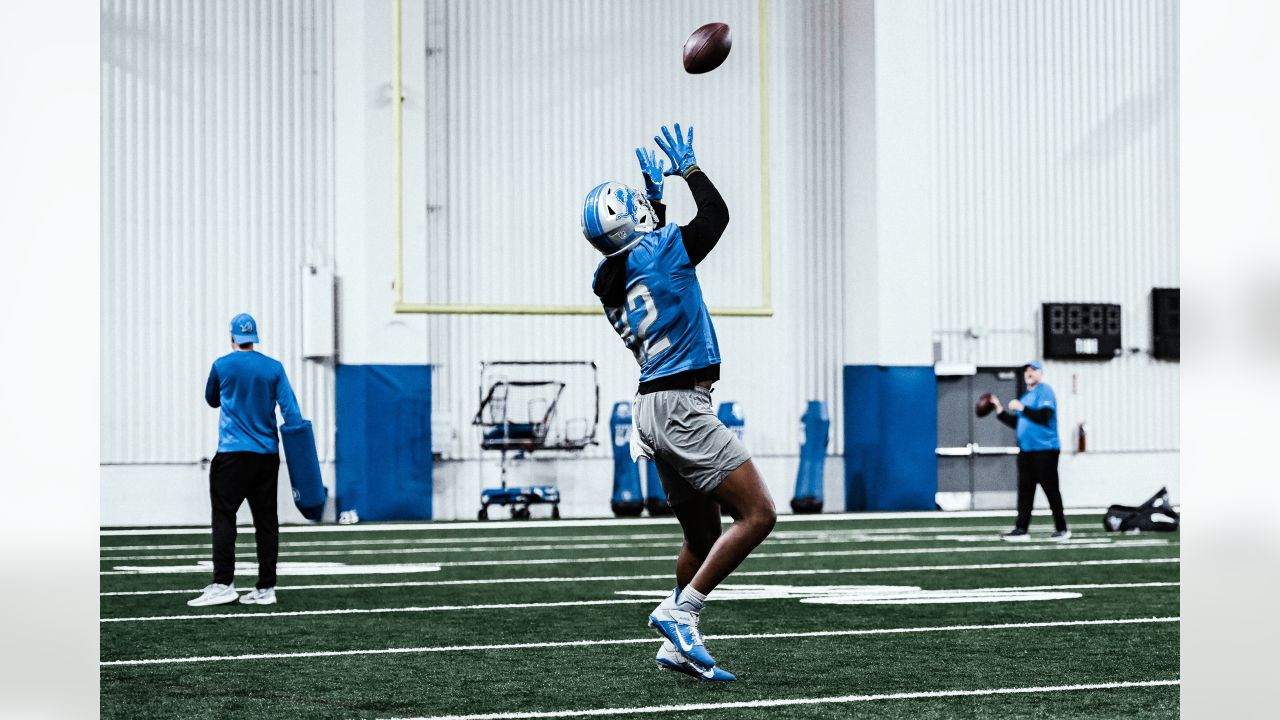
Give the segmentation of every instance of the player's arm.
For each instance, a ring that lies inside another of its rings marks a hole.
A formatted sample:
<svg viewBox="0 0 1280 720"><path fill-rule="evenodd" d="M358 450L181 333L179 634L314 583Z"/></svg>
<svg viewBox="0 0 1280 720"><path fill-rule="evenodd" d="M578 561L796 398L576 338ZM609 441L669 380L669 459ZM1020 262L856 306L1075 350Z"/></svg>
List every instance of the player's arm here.
<svg viewBox="0 0 1280 720"><path fill-rule="evenodd" d="M692 264L697 265L714 248L729 223L729 214L727 205L709 178L698 166L692 145L693 127L689 128L687 139L683 136L680 125L676 123L674 138L664 125L661 136L655 136L655 141L672 162L673 170L685 178L697 206L697 212L690 224L681 226L681 233L687 254Z"/></svg>
<svg viewBox="0 0 1280 720"><path fill-rule="evenodd" d="M1039 408L1025 408L1021 411L1021 415L1031 421L1044 426L1048 426L1054 414L1054 408L1046 406Z"/></svg>
<svg viewBox="0 0 1280 720"><path fill-rule="evenodd" d="M206 403L211 407L216 408L220 407L220 382L217 373L216 366L212 366L210 372L206 385L205 394Z"/></svg>
<svg viewBox="0 0 1280 720"><path fill-rule="evenodd" d="M657 217L657 229L665 226L666 206L662 201L664 177L666 173L665 162L656 160L655 153L644 148L636 148L636 154L644 180L646 198L653 208Z"/></svg>
<svg viewBox="0 0 1280 720"><path fill-rule="evenodd" d="M287 377L281 366L276 385L276 402L279 406L285 425L292 427L301 425L303 421L297 401Z"/></svg>
<svg viewBox="0 0 1280 720"><path fill-rule="evenodd" d="M687 254L695 266L708 255L718 242L729 222L729 213L727 205L707 175L699 168L695 166L686 179L697 206L697 213L689 224L681 226L681 233Z"/></svg>
<svg viewBox="0 0 1280 720"><path fill-rule="evenodd" d="M993 395L991 399L997 413L996 418L1002 423L1010 427L1016 429L1017 415L1006 410L998 398Z"/></svg>

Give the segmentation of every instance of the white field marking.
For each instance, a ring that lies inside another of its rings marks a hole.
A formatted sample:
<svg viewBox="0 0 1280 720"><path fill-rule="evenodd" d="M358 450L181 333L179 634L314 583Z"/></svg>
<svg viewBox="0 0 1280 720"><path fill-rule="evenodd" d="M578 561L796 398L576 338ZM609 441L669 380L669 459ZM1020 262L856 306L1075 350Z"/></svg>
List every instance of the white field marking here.
<svg viewBox="0 0 1280 720"><path fill-rule="evenodd" d="M935 604L1007 602L1074 599L1082 596L1066 589L1107 589L1174 585L1178 583L1127 583L1062 586L962 588L957 589L925 590L916 586L858 585L826 586L752 585L722 585L716 589L716 601L795 599L804 602L827 604ZM296 611L209 613L192 613L176 615L102 618L99 623L236 619L366 614L383 614L597 606L655 602L670 594L670 590L621 590L614 593L626 597L622 599L395 607L379 608L348 608Z"/></svg>
<svg viewBox="0 0 1280 720"><path fill-rule="evenodd" d="M738 570L733 573L734 577L759 576L821 575L903 572L926 572L1085 566L1178 563L1181 558L1150 558L1146 559L1128 559L1018 563L876 567L872 568L810 569L761 571ZM670 573L656 574L595 576L543 577L415 581L376 583L327 584L289 586L280 584L276 589L289 591L308 590L335 590L377 588L515 584L530 583L571 583L655 580L670 580ZM101 592L99 596L131 596L199 593L201 588Z"/></svg>
<svg viewBox="0 0 1280 720"><path fill-rule="evenodd" d="M279 557L341 556L354 555L509 552L516 548L522 552L537 551L660 548L678 548L682 539L677 536L670 536L663 542L594 543L555 543L538 545L524 544L517 547L467 546L355 549L280 551ZM799 538L766 539L763 547L789 545L838 544L861 542L924 542L953 540L999 544L1003 542L998 535L981 535L970 537L898 534L888 535L865 535L849 534ZM158 555L115 555L101 556L99 561L144 560L188 560L209 557L209 552L198 554ZM1112 543L1113 538L1079 539L1074 538L1054 544ZM1046 536L1040 544L1052 542Z"/></svg>
<svg viewBox="0 0 1280 720"><path fill-rule="evenodd" d="M1101 543L1073 544L1056 543L1042 544L1020 543L978 547L941 547L851 550L772 552L753 553L749 558L789 558L879 555L931 554L952 553L1053 551L1104 549L1122 549L1126 548L1170 545L1171 541L1166 539L1113 540ZM634 562L671 562L672 558L670 554L651 556L628 556L573 558L527 558L504 560L493 559L472 561L440 561L433 564L443 567L456 567L514 565L545 565ZM326 556L361 554L372 551L337 551L319 553ZM182 569L154 570L153 572L195 572L194 566L178 566ZM100 571L100 575L123 574L120 566L111 571ZM136 574L137 569L130 569L127 574ZM396 551L376 551L380 553L391 553ZM345 574L357 574L353 571Z"/></svg>
<svg viewBox="0 0 1280 720"><path fill-rule="evenodd" d="M411 654L447 652L509 650L639 644L650 644L654 642L653 635L637 638L542 642L484 645L435 646L417 647L278 653L262 653L225 656L203 656L100 661L100 667L134 666L159 664L198 663L270 659L309 658L393 654ZM972 631L1136 624L1171 623L1180 622L1180 617L1164 617L1032 622L977 625L932 626L778 633L762 633L727 635L707 635L706 638L724 641L750 639L781 639L909 634L935 632Z"/></svg>
<svg viewBox="0 0 1280 720"><path fill-rule="evenodd" d="M909 534L951 533L948 535L931 536L931 539L958 539L974 537L983 538L989 533L1007 532L1007 526L960 526L956 527L907 527L852 529L797 530L776 530L765 540L829 537L833 538ZM514 539L510 536L453 536L449 537L415 538L323 540L313 541L282 541L279 547L328 547L406 545L438 545L452 543L484 544L495 543L510 544ZM681 540L678 530L674 532L655 533L585 535L538 535L522 536L518 539L525 542L581 542L606 541ZM112 545L99 547L101 551L209 550L213 546L209 543L190 544L140 545ZM238 549L253 549L252 541L237 545ZM1106 533L1098 532L1097 537L1108 537ZM1088 533L1074 533L1078 536Z"/></svg>
<svg viewBox="0 0 1280 720"><path fill-rule="evenodd" d="M464 715L443 715L387 719L392 720L530 720L543 718L592 717L622 715L675 713L697 711L840 704L902 700L1068 692L1170 686L1180 686L1180 679L1128 681L1088 684L1030 687L1013 687L965 690L925 691L802 698L767 699L713 703L693 703L674 705L603 708L573 710L487 713Z"/></svg>
<svg viewBox="0 0 1280 720"><path fill-rule="evenodd" d="M369 564L351 565L335 562L280 562L277 567L277 574L281 576L312 576L382 574L401 574L435 572L441 571L441 567L438 563L428 564ZM213 569L213 561L202 561L191 565L173 566L118 566L114 571L102 571L100 575L178 574L211 573ZM236 562L235 572L242 575L256 574L258 567L257 562Z"/></svg>
<svg viewBox="0 0 1280 720"><path fill-rule="evenodd" d="M515 531L532 528L605 527L678 525L674 517L654 518L610 518L501 521L387 523L344 525L314 524L281 526L280 533L338 533L421 530L438 531L484 529L495 531ZM939 520L985 518L1010 518L1011 510L982 510L975 511L855 512L803 515L781 514L776 518L779 523L934 519ZM208 525L131 529L102 529L99 536L192 535L207 535L210 531ZM1067 516L1096 515L1105 512L1106 508L1073 508L1067 512ZM1052 513L1047 509L1035 509L1032 516L1047 517ZM238 527L238 533L253 533L252 525Z"/></svg>

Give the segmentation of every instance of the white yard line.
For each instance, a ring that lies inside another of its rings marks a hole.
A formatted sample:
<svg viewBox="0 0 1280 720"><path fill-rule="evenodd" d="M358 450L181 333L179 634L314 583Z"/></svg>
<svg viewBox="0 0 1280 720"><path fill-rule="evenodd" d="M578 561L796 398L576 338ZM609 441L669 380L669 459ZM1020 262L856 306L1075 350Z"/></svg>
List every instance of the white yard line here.
<svg viewBox="0 0 1280 720"><path fill-rule="evenodd" d="M288 611L208 613L192 613L156 616L136 616L100 619L100 623L215 620L220 619L245 619L364 614L388 614L434 612L479 611L503 609L536 609L559 607L583 607L628 604L653 604L656 599L646 596L639 597L543 602L470 604L369 608L340 608L316 610ZM1039 591L1053 591L1073 589L1105 589L1176 586L1178 582L1150 582L1144 583L1081 584L1014 587L958 588L967 593L989 593ZM721 596L721 601L763 599L755 597L739 597L732 595Z"/></svg>
<svg viewBox="0 0 1280 720"><path fill-rule="evenodd" d="M1008 531L1006 525L991 526L915 527L813 530L775 530L768 540L781 539L858 537L903 534L928 534L945 533L950 535L977 536ZM330 547L408 545L435 545L464 543L468 545L493 543L510 544L514 538L508 536L463 536L420 538L356 539L301 541L282 541L279 547ZM666 540L679 541L682 535L674 528L671 532L657 533L576 535L525 535L518 539L524 542L570 542ZM139 545L109 545L100 547L102 551L208 550L212 547L210 543ZM1100 531L1096 533L1074 533L1078 537L1107 537L1106 533ZM238 548L253 549L252 541L239 544ZM1049 538L1046 530L1044 541Z"/></svg>
<svg viewBox="0 0 1280 720"><path fill-rule="evenodd" d="M1036 568L1165 563L1179 563L1181 558L1145 558L1077 561L1052 561L1021 563L997 563L950 565L896 566L861 568L772 570L764 571L736 570L733 577L850 574L902 572L926 572L970 570ZM329 590L342 589L506 584L652 580L671 580L671 573L657 574L592 576L540 577L414 581L379 583L324 584L289 586L277 586L277 590ZM99 596L122 596L199 593L201 588L103 592Z"/></svg>
<svg viewBox="0 0 1280 720"><path fill-rule="evenodd" d="M287 659L396 654L412 654L469 651L491 651L570 647L620 645L657 642L653 635L638 638L479 645L438 646L282 653L263 653L223 656L203 656L100 661L100 667L112 667L166 664L223 662L268 659ZM766 633L727 635L710 635L706 638L724 641L748 639L779 639L813 637L834 637L972 631L1137 624L1180 623L1180 617L1153 617L1149 618L1133 618L969 625L938 626L820 631L792 633Z"/></svg>
<svg viewBox="0 0 1280 720"><path fill-rule="evenodd" d="M839 550L803 552L769 552L753 553L749 559L859 556L868 555L891 555L1049 551L1112 549L1122 549L1140 547L1168 546L1172 544L1169 539L1146 539L1109 541L1105 543L1069 544L1062 543L1032 544L1023 543L976 547L957 547L953 545L922 548ZM599 563L645 562L672 562L671 554L648 556L628 556L573 558L524 558L505 560L490 559L471 561L441 561L432 563L441 567L486 567L508 565L549 565ZM100 571L100 575L138 574L133 570L117 570ZM189 572L207 572L207 569L193 569ZM334 552L325 555L342 555L348 553ZM512 548L512 552L518 552L520 548Z"/></svg>
<svg viewBox="0 0 1280 720"><path fill-rule="evenodd" d="M788 698L712 703L693 703L672 705L549 711L484 713L478 714L425 716L414 718L398 718L393 720L528 720L544 718L592 717L641 714L659 714L698 711L840 704L900 700L1069 692L1171 686L1180 686L1180 679L1127 681L1090 684L962 690L926 691L820 697L816 698Z"/></svg>
<svg viewBox="0 0 1280 720"><path fill-rule="evenodd" d="M891 535L860 535L856 534L795 538L770 538L761 547L772 547L792 545L837 544L855 543L922 542L958 539L968 542L986 542L998 545L1003 542L999 536L992 534L989 538L983 535L938 537L933 533L914 535L899 533ZM342 556L354 555L453 553L478 553L511 552L510 544L501 547L485 546L463 546L349 549L289 551L281 549L279 557ZM654 548L679 548L681 537L672 535L660 542L594 543L569 543L561 542L537 545L525 544L518 547L519 551L598 550ZM151 560L178 560L207 559L210 552L195 554L149 555L109 555L100 557L100 561ZM1100 537L1095 539L1074 539L1062 542L1070 544L1113 543L1114 538ZM1047 535L1038 544L1053 543ZM242 546L243 551L252 551L251 546Z"/></svg>
<svg viewBox="0 0 1280 720"><path fill-rule="evenodd" d="M606 518L549 520L389 523L345 525L322 524L287 526L280 527L280 533L334 533L420 530L439 531L486 529L496 531L515 531L531 528L603 527L659 525L676 525L675 517L655 518ZM932 519L937 520L991 518L1010 519L1014 513L1009 510L990 510L986 511L946 511L822 513L811 515L781 514L777 519L779 523ZM154 528L120 529L100 529L100 536L191 535L209 534L208 525ZM1105 512L1105 508L1072 508L1067 510L1067 515L1097 515ZM1048 517L1052 513L1047 509L1033 510L1033 516ZM244 526L237 530L241 533L252 532L252 526Z"/></svg>

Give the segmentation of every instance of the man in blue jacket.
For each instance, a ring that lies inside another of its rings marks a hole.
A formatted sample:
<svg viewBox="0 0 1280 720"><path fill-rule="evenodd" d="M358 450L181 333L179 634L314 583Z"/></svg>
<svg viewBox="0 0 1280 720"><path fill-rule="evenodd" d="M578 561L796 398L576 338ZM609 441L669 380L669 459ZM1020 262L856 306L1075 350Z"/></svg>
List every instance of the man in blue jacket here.
<svg viewBox="0 0 1280 720"><path fill-rule="evenodd" d="M1055 530L1050 539L1061 541L1072 537L1066 522L1059 486L1058 465L1060 446L1057 426L1056 397L1051 387L1043 381L1043 365L1038 361L1033 361L1024 366L1024 378L1027 390L1019 399L1011 400L1007 411L996 398L994 404L1000 421L1015 429L1020 452L1017 459L1018 478L1017 515L1014 529L1001 537L1009 541L1026 541L1030 539L1028 531L1036 486L1043 488L1054 518Z"/></svg>
<svg viewBox="0 0 1280 720"><path fill-rule="evenodd" d="M278 548L277 483L280 462L276 418L277 404L287 425L302 424L301 413L281 362L254 351L254 344L259 342L256 321L244 312L231 320L231 353L214 360L204 394L210 407L220 408L219 444L210 468L214 578L201 595L186 604L196 607L229 603L238 599L243 604L274 604ZM236 527L236 513L244 500L248 501L254 524L259 575L254 591L239 597L234 586Z"/></svg>

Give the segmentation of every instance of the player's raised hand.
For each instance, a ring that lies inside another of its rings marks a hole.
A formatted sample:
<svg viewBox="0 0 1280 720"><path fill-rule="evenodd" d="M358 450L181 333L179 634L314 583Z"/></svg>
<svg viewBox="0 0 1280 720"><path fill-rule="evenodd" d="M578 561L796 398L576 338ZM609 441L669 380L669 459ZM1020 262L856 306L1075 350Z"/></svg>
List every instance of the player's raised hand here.
<svg viewBox="0 0 1280 720"><path fill-rule="evenodd" d="M661 137L655 136L654 141L664 152L672 162L672 171L667 174L680 174L684 176L697 165L692 145L693 127L689 127L687 139L682 136L681 126L677 122L675 126L675 134L674 138L666 126L661 127Z"/></svg>
<svg viewBox="0 0 1280 720"><path fill-rule="evenodd" d="M653 151L642 148L636 148L636 154L644 178L646 194L646 198L652 201L660 201L663 193L663 184L666 164L662 161L656 161L656 156Z"/></svg>

